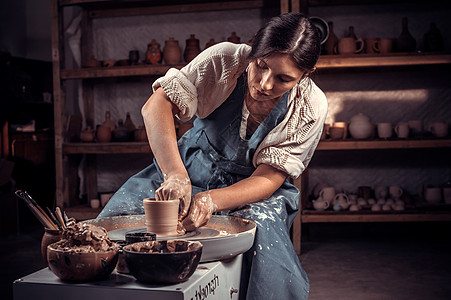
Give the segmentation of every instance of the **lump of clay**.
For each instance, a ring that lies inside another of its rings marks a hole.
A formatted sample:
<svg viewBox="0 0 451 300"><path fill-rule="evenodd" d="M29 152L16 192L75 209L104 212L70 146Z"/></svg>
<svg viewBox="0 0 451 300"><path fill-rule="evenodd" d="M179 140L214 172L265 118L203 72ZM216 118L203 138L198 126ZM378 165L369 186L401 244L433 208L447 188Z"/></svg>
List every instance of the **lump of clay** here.
<svg viewBox="0 0 451 300"><path fill-rule="evenodd" d="M116 244L112 242L109 238L107 231L103 227L97 226L90 224L80 223L76 223L66 229L63 233L63 237L56 245L57 249L66 251L83 252L92 252L107 251L111 250L116 247Z"/></svg>

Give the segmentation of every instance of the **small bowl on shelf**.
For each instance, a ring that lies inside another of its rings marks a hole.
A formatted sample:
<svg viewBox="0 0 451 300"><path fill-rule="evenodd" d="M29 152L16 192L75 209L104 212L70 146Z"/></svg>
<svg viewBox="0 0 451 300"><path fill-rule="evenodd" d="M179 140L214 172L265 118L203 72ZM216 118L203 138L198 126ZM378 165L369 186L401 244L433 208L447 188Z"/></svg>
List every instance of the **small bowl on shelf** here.
<svg viewBox="0 0 451 300"><path fill-rule="evenodd" d="M118 244L114 243L112 247L107 251L84 252L78 251L72 248L65 249L61 249L58 245L61 241L49 245L47 248L48 265L50 269L56 276L65 281L81 282L85 282L101 280L107 278L112 272L116 266L120 247Z"/></svg>
<svg viewBox="0 0 451 300"><path fill-rule="evenodd" d="M123 257L127 265L129 272L139 281L149 283L156 283L173 284L185 281L193 274L199 264L202 253L203 245L197 241L175 240L161 241L149 241L134 243L123 247Z"/></svg>

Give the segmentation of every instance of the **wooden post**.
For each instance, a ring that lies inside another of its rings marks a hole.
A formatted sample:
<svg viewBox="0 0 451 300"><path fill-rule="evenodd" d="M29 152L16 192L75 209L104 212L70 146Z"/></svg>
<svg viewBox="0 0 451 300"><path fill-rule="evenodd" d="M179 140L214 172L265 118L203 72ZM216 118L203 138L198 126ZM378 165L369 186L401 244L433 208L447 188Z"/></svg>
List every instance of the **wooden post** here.
<svg viewBox="0 0 451 300"><path fill-rule="evenodd" d="M289 0L280 0L280 13L283 14L288 13L290 11L289 8Z"/></svg>

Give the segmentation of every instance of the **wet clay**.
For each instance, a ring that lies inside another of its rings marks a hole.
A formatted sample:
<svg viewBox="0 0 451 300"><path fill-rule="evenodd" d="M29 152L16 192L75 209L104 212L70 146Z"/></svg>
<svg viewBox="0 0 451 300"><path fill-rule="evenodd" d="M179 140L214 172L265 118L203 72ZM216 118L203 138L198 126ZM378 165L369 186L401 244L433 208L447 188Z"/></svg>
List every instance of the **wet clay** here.
<svg viewBox="0 0 451 300"><path fill-rule="evenodd" d="M64 231L62 235L62 239L53 246L56 249L65 251L82 252L92 252L109 251L116 248L117 244L113 243L110 239L107 232L104 227L97 226L90 224L80 223L76 223L72 226L68 227Z"/></svg>
<svg viewBox="0 0 451 300"><path fill-rule="evenodd" d="M178 218L179 204L179 200L156 200L153 198L148 198L143 200L143 202L145 213L145 224L147 228L147 232L155 233L158 236L169 236L178 235L183 229L183 227L179 225Z"/></svg>
<svg viewBox="0 0 451 300"><path fill-rule="evenodd" d="M188 242L181 240L170 240L166 241L150 241L143 243L136 243L129 246L126 248L130 251L142 253L168 253L179 252L192 251L198 249L198 243L192 242Z"/></svg>

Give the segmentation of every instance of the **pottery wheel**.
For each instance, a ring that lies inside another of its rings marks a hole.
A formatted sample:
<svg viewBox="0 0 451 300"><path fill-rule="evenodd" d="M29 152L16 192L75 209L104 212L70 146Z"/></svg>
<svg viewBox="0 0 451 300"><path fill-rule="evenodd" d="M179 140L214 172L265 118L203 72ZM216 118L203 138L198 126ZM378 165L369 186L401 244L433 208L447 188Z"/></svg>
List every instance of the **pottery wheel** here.
<svg viewBox="0 0 451 300"><path fill-rule="evenodd" d="M156 236L157 240L180 239L198 240L200 241L206 238L216 237L220 236L220 232L214 229L206 227L201 227L193 231L187 232L185 234L175 235L160 236L158 235ZM116 241L125 241L125 237L127 233L145 233L148 228L145 226L135 226L137 227L132 227L116 229L107 232L111 240Z"/></svg>
<svg viewBox="0 0 451 300"><path fill-rule="evenodd" d="M256 224L252 221L230 216L225 216L213 215L207 225L182 235L168 236L157 237L157 240L164 239L177 239L196 240L202 243L203 247L201 262L206 262L226 259L245 252L249 250L253 244L256 228ZM104 227L113 241L125 240L125 235L128 233L146 232L145 219L145 215L128 215L86 220L81 222Z"/></svg>

